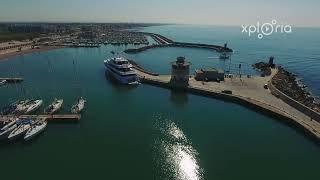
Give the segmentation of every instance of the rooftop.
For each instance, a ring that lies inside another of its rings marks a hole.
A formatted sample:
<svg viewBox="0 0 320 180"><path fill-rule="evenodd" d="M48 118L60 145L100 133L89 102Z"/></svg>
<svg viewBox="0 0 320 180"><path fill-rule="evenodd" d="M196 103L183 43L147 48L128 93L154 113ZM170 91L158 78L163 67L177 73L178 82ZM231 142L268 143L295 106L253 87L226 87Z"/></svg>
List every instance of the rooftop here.
<svg viewBox="0 0 320 180"><path fill-rule="evenodd" d="M213 72L224 73L224 71L223 70L212 67L207 67L209 68L201 69L196 70L197 73L200 73L203 72L201 73L206 72Z"/></svg>

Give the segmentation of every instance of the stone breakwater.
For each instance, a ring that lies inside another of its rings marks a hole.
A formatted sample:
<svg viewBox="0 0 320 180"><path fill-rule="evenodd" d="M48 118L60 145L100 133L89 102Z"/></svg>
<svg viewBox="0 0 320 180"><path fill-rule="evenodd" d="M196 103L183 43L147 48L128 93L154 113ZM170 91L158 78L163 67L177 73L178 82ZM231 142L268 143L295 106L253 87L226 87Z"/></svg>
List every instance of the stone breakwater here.
<svg viewBox="0 0 320 180"><path fill-rule="evenodd" d="M138 53L149 49L165 47L173 47L192 48L198 48L212 50L219 52L229 52L229 53L233 52L233 50L225 46L214 45L208 44L191 43L181 42L176 42L170 39L158 34L150 33L145 33L143 34L148 35L154 39L158 44L153 44L148 46L144 46L139 48L132 49L128 49L123 52L128 53Z"/></svg>
<svg viewBox="0 0 320 180"><path fill-rule="evenodd" d="M295 75L289 72L283 68L282 67L278 67L278 72L272 79L272 84L279 90L291 98L300 103L317 112L320 112L320 104L316 102L314 97L312 97L311 93L306 90L298 84L297 80Z"/></svg>
<svg viewBox="0 0 320 180"><path fill-rule="evenodd" d="M264 62L259 62L254 64L251 66L255 69L259 70L261 72L261 76L270 76L271 74L271 68L269 64Z"/></svg>
<svg viewBox="0 0 320 180"><path fill-rule="evenodd" d="M286 96L278 90L270 83L273 76L277 73L277 69L272 69L272 73L271 76L259 77L255 77L243 79L234 78L230 79L226 78L225 81L219 83L213 82L205 82L205 83L198 81L191 77L189 81L189 86L183 88L179 87L180 91L184 91L199 95L206 96L232 102L236 103L255 110L264 114L274 117L282 122L287 124L293 127L308 137L310 137L316 142L320 144L320 123L317 121L310 119L309 113L306 113L302 110L308 110L309 108L294 103L295 101L290 98L285 99ZM145 73L136 68L136 71L141 81L139 82L169 89L177 90L176 86L170 82L170 75L160 75L156 76ZM269 82L270 91L263 88L263 85ZM224 93L224 90L231 90L233 94ZM285 96L279 96L280 93ZM279 94L276 97L275 94Z"/></svg>

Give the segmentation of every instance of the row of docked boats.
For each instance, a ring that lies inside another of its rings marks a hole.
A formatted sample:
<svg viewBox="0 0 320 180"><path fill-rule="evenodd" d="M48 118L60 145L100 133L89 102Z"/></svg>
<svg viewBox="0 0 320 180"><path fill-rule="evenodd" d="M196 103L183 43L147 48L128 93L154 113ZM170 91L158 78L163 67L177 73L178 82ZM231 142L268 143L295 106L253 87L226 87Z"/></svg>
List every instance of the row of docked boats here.
<svg viewBox="0 0 320 180"><path fill-rule="evenodd" d="M1 110L1 114L4 115L15 114L19 115L20 114L29 114L36 111L40 108L43 103L43 100L32 100L26 99L28 100L24 100L18 101L8 105ZM56 113L60 110L62 109L63 101L64 103L63 99L57 99L55 98L53 102L47 107L45 108L44 113L47 114L51 115ZM80 97L74 105L72 105L71 112L72 113L77 114L81 112L84 109L86 101L83 97Z"/></svg>
<svg viewBox="0 0 320 180"><path fill-rule="evenodd" d="M26 99L28 100L21 100L8 105L2 109L1 113L2 115L13 114L29 114L39 109L43 102L42 100L32 100Z"/></svg>
<svg viewBox="0 0 320 180"><path fill-rule="evenodd" d="M38 135L42 132L44 131L47 126L47 121L43 120L34 121L31 119L22 119L18 118L6 125L2 128L0 130L0 137L1 139L5 139L14 140L23 137L23 139L27 141L30 140Z"/></svg>
<svg viewBox="0 0 320 180"><path fill-rule="evenodd" d="M27 141L33 138L43 132L47 126L47 121L44 119L16 118L11 121L5 124L0 130L0 139L4 139L13 140L23 137L23 139ZM42 104L42 100L37 100L33 101L29 100L25 100L15 103L11 104L10 106L13 111L12 112L20 111L27 112L32 112L39 108ZM63 99L56 99L44 110L45 114L53 114L59 111L62 107L63 103ZM77 101L72 107L71 110L72 113L77 114L81 112L84 109L86 101L85 99L81 97Z"/></svg>

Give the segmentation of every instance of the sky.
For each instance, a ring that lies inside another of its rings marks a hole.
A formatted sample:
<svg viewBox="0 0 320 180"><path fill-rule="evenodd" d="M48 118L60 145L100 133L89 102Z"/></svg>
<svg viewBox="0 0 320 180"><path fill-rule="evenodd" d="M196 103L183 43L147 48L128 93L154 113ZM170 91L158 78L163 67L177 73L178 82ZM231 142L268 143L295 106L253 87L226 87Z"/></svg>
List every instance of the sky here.
<svg viewBox="0 0 320 180"><path fill-rule="evenodd" d="M130 0L0 0L0 21L3 22L13 21L18 22L125 22L166 23L189 24L218 25L233 25L252 24L258 21L264 22L268 22L274 19L280 22L296 26L320 27L320 0L223 0Z"/></svg>

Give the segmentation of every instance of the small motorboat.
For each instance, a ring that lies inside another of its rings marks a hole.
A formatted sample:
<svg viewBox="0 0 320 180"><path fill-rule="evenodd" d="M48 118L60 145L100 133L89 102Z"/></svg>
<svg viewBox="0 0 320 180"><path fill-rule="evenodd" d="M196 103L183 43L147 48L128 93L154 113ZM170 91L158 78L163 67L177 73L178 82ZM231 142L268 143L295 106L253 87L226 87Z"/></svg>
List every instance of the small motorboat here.
<svg viewBox="0 0 320 180"><path fill-rule="evenodd" d="M28 114L33 112L40 108L41 104L42 106L43 100L34 100L36 101L32 101L32 103L30 103L26 111L25 110L25 114Z"/></svg>
<svg viewBox="0 0 320 180"><path fill-rule="evenodd" d="M40 121L42 122L38 122L31 125L31 129L30 127L29 129L26 133L24 137L24 141L25 139L26 141L31 139L38 135L45 130L45 129L47 125L47 121Z"/></svg>
<svg viewBox="0 0 320 180"><path fill-rule="evenodd" d="M2 86L6 84L7 82L7 80L0 80L0 86Z"/></svg>
<svg viewBox="0 0 320 180"><path fill-rule="evenodd" d="M229 54L224 52L225 53L221 53L219 57L219 59L226 60L226 59L230 59L230 55Z"/></svg>
<svg viewBox="0 0 320 180"><path fill-rule="evenodd" d="M34 122L30 119L24 119L19 123L18 127L17 127L9 134L8 139L11 140L16 139L24 135L31 127L31 124Z"/></svg>
<svg viewBox="0 0 320 180"><path fill-rule="evenodd" d="M76 103L76 104L73 105L71 109L71 113L76 114L80 113L84 108L86 101L82 96Z"/></svg>
<svg viewBox="0 0 320 180"><path fill-rule="evenodd" d="M45 110L44 113L47 114L53 114L60 110L62 107L63 103L63 99L59 99L58 101L58 99L54 99L53 103L48 106Z"/></svg>

